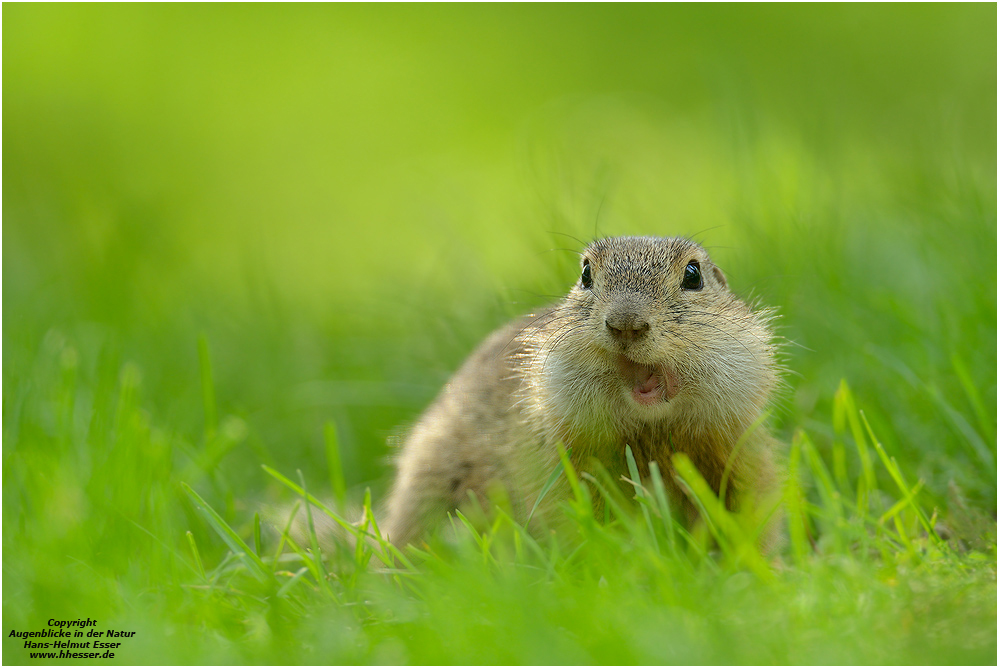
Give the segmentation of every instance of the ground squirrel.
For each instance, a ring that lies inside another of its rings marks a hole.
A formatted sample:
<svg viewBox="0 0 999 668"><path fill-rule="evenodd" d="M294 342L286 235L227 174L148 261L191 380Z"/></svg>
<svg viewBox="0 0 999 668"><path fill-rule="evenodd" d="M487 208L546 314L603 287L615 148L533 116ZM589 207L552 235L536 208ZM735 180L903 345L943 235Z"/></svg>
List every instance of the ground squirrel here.
<svg viewBox="0 0 999 668"><path fill-rule="evenodd" d="M398 472L380 529L395 544L406 545L469 500L469 491L485 503L491 488L498 485L506 489L516 515L523 522L558 461L557 441L569 448L574 465L585 472L597 459L616 479L626 472L625 446L630 444L643 477L648 476L650 461L658 462L673 502L691 522L696 519L696 509L672 478L670 455L685 452L717 494L724 475L728 507L772 497L779 484L774 441L763 425L753 426L764 412L778 379L769 310L753 310L729 291L725 277L701 246L684 238L624 237L596 240L582 252L580 276L562 302L515 321L493 333L465 362L406 436L398 458ZM565 484L545 496L540 521L557 521L556 501L566 498ZM772 548L778 534L773 520L759 540L764 549Z"/></svg>

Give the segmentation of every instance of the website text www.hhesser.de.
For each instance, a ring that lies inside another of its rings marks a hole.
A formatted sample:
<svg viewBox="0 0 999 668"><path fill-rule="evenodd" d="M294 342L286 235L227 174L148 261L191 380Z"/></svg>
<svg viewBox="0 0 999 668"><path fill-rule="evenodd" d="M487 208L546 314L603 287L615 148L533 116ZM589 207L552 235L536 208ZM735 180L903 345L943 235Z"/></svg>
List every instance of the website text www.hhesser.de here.
<svg viewBox="0 0 999 668"><path fill-rule="evenodd" d="M63 620L49 619L46 627L40 630L20 631L12 629L7 636L11 638L21 638L25 640L24 649L33 650L51 650L28 652L31 659L48 659L115 658L115 650L122 648L122 640L136 636L136 631L124 631L111 628L97 629L97 620L87 618L74 620Z"/></svg>

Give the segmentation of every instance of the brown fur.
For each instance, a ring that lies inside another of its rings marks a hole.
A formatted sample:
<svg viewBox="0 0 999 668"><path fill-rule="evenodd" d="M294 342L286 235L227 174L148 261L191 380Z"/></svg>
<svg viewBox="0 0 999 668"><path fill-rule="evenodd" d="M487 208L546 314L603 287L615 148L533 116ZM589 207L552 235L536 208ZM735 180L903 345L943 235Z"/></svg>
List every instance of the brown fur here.
<svg viewBox="0 0 999 668"><path fill-rule="evenodd" d="M726 504L732 509L747 500L756 505L774 493L779 481L774 441L763 426L749 430L765 409L778 379L768 311L753 311L729 291L724 276L700 246L683 238L631 237L595 241L582 253L592 284L578 280L561 303L509 324L491 335L467 360L408 434L398 459L398 475L387 504L383 531L395 544L408 544L469 499L469 491L486 504L490 489L498 484L507 491L519 520L523 520L558 460L557 441L571 449L574 466L591 471L597 461L616 479L626 474L625 445L631 446L644 479L653 460L660 464L670 495L690 521L697 512L673 479L670 455L681 451L689 457L717 494L726 476ZM562 483L545 498L539 520L557 525L556 502L568 492ZM631 390L642 382L629 379L627 373L642 374L659 398L641 402ZM691 262L698 262L703 287L683 289L684 273ZM760 539L763 547L773 547L778 533L775 520Z"/></svg>

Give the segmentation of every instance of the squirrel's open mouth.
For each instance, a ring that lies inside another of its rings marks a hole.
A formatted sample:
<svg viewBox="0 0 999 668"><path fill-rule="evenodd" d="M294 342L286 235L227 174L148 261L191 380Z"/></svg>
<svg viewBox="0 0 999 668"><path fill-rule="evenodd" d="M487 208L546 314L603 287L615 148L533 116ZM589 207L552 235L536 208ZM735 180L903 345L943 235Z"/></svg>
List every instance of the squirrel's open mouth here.
<svg viewBox="0 0 999 668"><path fill-rule="evenodd" d="M618 362L619 368L627 385L631 386L631 396L638 403L644 405L653 405L662 401L668 401L676 395L679 389L679 382L675 374L664 368L647 365L635 362L624 355L618 355Z"/></svg>

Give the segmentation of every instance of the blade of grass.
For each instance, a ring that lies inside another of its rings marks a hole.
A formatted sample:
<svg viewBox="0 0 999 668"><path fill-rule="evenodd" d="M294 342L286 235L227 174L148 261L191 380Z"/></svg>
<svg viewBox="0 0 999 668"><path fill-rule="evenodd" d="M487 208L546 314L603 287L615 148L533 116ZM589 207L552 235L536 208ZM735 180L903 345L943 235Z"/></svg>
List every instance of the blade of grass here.
<svg viewBox="0 0 999 668"><path fill-rule="evenodd" d="M808 460L808 466L824 506L832 512L832 516L839 522L844 520L843 499L821 457L805 431L799 431L796 435L801 450Z"/></svg>
<svg viewBox="0 0 999 668"><path fill-rule="evenodd" d="M842 379L834 397L834 427L838 433L842 433L847 424L856 445L862 468L862 485L858 486L858 493L857 505L859 510L864 513L868 512L871 494L876 490L877 486L873 463L852 393L845 379Z"/></svg>
<svg viewBox="0 0 999 668"><path fill-rule="evenodd" d="M255 552L259 557L262 553L261 526L259 513L254 513L254 542Z"/></svg>
<svg viewBox="0 0 999 668"><path fill-rule="evenodd" d="M606 484L602 483L597 477L587 472L582 473L581 477L595 486L605 505L619 522L633 535L637 533L635 528L636 524L631 513L627 511L620 501L620 492L616 497L611 490L612 486L617 486L607 471L601 467L597 469L597 474L601 476Z"/></svg>
<svg viewBox="0 0 999 668"><path fill-rule="evenodd" d="M482 553L483 565L489 565L491 561L490 544L489 536L478 531L472 522L459 510L455 509L453 514L449 513L449 519L454 530L454 518L456 517L466 529L471 536Z"/></svg>
<svg viewBox="0 0 999 668"><path fill-rule="evenodd" d="M340 604L340 599L331 588L325 578L323 570L319 568L316 562L314 554L309 554L298 545L291 537L287 537L287 545L297 554L316 580L318 590L326 593L336 604ZM323 586L324 581L327 586Z"/></svg>
<svg viewBox="0 0 999 668"><path fill-rule="evenodd" d="M346 487L339 444L338 435L335 423L327 422L324 427L324 437L326 454L330 480L335 502L338 509L343 509L346 501Z"/></svg>
<svg viewBox="0 0 999 668"><path fill-rule="evenodd" d="M562 466L570 486L574 498L578 501L582 501L584 497L580 486L579 479L570 459L570 451L567 450L562 442L558 441L555 445Z"/></svg>
<svg viewBox="0 0 999 668"><path fill-rule="evenodd" d="M995 435L995 422L989 418L979 392L966 366L956 351L951 357L951 363L971 405L979 425L981 436Z"/></svg>
<svg viewBox="0 0 999 668"><path fill-rule="evenodd" d="M292 587L301 581L301 576L310 571L307 566L303 566L287 581L280 587L275 596L278 598L284 598Z"/></svg>
<svg viewBox="0 0 999 668"><path fill-rule="evenodd" d="M308 531L311 547L311 557L315 564L318 575L317 579L320 586L332 599L337 600L337 596L333 592L329 582L329 574L324 563L322 552L315 529L311 509L312 505L307 502L304 505L306 513ZM301 486L303 498L308 497L304 475L300 469L295 472L297 472Z"/></svg>
<svg viewBox="0 0 999 668"><path fill-rule="evenodd" d="M700 474L686 456L681 453L676 453L671 459L678 476L677 480L687 492L688 497L698 508L700 520L705 524L723 552L729 557L733 557L732 547L729 543L728 538L717 525L715 515L710 513L704 499L705 494L710 497L714 496L709 487ZM680 466L676 466L679 461Z"/></svg>
<svg viewBox="0 0 999 668"><path fill-rule="evenodd" d="M279 539L278 545L273 558L273 564L276 566L280 559L286 542L287 537L295 517L301 506L301 501L296 500L292 508Z"/></svg>
<svg viewBox="0 0 999 668"><path fill-rule="evenodd" d="M917 489L910 489L906 483L899 467L894 458L890 458L875 435L864 413L861 411L860 416L865 426L877 453L883 464L905 498L913 499L909 505L914 511L921 525L940 550L947 550L946 543L940 539L921 507L914 500ZM921 486L921 483L917 487Z"/></svg>
<svg viewBox="0 0 999 668"><path fill-rule="evenodd" d="M913 487L910 492L897 502L878 519L879 523L883 523L892 518L906 508L912 505L917 494L922 488L924 484L924 480L919 480Z"/></svg>
<svg viewBox="0 0 999 668"><path fill-rule="evenodd" d="M994 486L997 479L996 463L992 453L982 437L978 434L965 417L946 400L938 388L927 384L925 389L941 411L948 419L970 448L981 462L984 470L989 474Z"/></svg>
<svg viewBox="0 0 999 668"><path fill-rule="evenodd" d="M923 380L903 362L895 356L881 349L875 349L880 359L899 374L913 387L925 392L963 438L964 442L981 462L989 475L994 489L997 479L997 473L995 459L989 447L981 436L961 413L950 404L936 385ZM980 406L983 414L985 410L968 371L954 354L950 360L978 416ZM995 434L995 429L986 414L984 421L979 415L978 420L984 427L983 433L988 435Z"/></svg>
<svg viewBox="0 0 999 668"><path fill-rule="evenodd" d="M543 500L545 498L562 474L564 469L564 462L560 459L543 486L524 524L525 528L529 526L532 518Z"/></svg>
<svg viewBox="0 0 999 668"><path fill-rule="evenodd" d="M496 511L498 515L504 516L515 531L515 537L517 547L526 546L542 563L548 571L551 567L548 557L538 542L529 532L526 523L521 525L508 515L504 509L498 508ZM518 562L521 556L518 553Z"/></svg>
<svg viewBox="0 0 999 668"><path fill-rule="evenodd" d="M364 498L364 513L366 525L371 527L373 532L359 533L357 538L359 542L366 537L375 541L380 549L376 554L386 567L395 570L396 562L400 563L411 572L415 573L416 569L412 562L406 556L401 549L391 542L390 538L383 536L378 525L376 516L372 507L372 501L370 488L366 488ZM397 575L401 573L396 571Z"/></svg>
<svg viewBox="0 0 999 668"><path fill-rule="evenodd" d="M667 542L672 556L677 556L676 545L675 528L670 503L667 496L663 479L657 462L653 461L649 465L654 495L659 513L666 532Z"/></svg>
<svg viewBox="0 0 999 668"><path fill-rule="evenodd" d="M713 533L723 550L738 563L744 564L763 581L771 582L773 575L754 542L741 527L733 514L728 511L724 504L714 493L689 458L681 452L672 456L673 465L694 496L706 517L710 519L709 528L713 528Z"/></svg>
<svg viewBox="0 0 999 668"><path fill-rule="evenodd" d="M309 494L298 485L277 471L266 465L261 465L263 470L300 496L306 499L308 503L316 507L353 536L360 538L361 534L358 529L353 523L349 522L323 504L319 499Z"/></svg>
<svg viewBox="0 0 999 668"><path fill-rule="evenodd" d="M181 486L192 500L195 506L207 520L209 524L237 556L242 560L249 570L263 582L272 581L273 575L260 559L214 510L211 506L186 483L180 482Z"/></svg>
<svg viewBox="0 0 999 668"><path fill-rule="evenodd" d="M594 523L593 512L593 502L588 489L583 485L570 459L570 452L566 450L562 442L558 441L555 445L573 496L569 501L569 506L573 511L575 518L581 529L588 529Z"/></svg>
<svg viewBox="0 0 999 668"><path fill-rule="evenodd" d="M208 579L192 532L187 530L186 535L194 560L197 572L202 579L208 583Z"/></svg>
<svg viewBox="0 0 999 668"><path fill-rule="evenodd" d="M645 501L646 497L646 491L641 484L638 468L630 445L626 445L625 451L627 464L631 478L630 482L632 483L635 489L636 498ZM660 552L660 548L657 535L652 522L647 503L639 503L642 511L646 526L652 539L654 547L657 553Z"/></svg>

